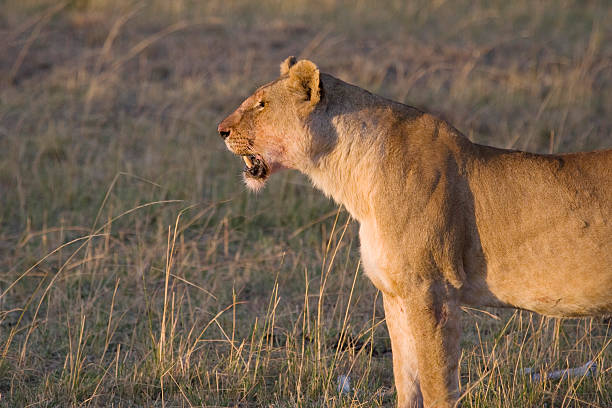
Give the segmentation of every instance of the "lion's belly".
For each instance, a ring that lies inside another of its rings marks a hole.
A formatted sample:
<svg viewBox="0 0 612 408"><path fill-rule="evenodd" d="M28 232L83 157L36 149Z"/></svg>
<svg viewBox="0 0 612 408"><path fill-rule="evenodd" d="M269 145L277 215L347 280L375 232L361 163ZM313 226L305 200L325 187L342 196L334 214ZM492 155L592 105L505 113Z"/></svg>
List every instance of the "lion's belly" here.
<svg viewBox="0 0 612 408"><path fill-rule="evenodd" d="M547 270L534 272L534 275L530 277L525 274L514 271L506 271L507 278L499 278L503 271L498 273L493 272L488 280L488 286L498 299L511 306L532 311L550 316L569 317L585 316L612 312L612 278L610 272L600 268L587 271L581 270L571 271ZM596 280L590 277L597 274L601 277Z"/></svg>
<svg viewBox="0 0 612 408"><path fill-rule="evenodd" d="M552 316L580 316L612 312L612 241L606 241L593 234L580 234L570 230L574 234L545 233L526 239L517 239L513 242L505 241L505 251L497 251L495 246L488 246L485 238L482 242L487 260L486 279L489 289L503 302L521 308Z"/></svg>

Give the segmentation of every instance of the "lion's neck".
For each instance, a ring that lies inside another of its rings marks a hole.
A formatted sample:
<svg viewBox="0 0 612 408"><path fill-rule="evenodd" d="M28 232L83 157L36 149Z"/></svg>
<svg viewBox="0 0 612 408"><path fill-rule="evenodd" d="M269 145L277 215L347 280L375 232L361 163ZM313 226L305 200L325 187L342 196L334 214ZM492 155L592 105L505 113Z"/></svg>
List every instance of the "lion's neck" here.
<svg viewBox="0 0 612 408"><path fill-rule="evenodd" d="M370 196L380 176L377 172L380 150L378 145L381 141L372 139L372 133L367 132L367 128L363 126L363 131L356 130L352 124L356 118L345 118L341 117L333 121L334 131L338 135L336 143L329 151L313 160L307 168L303 170L311 179L314 185L347 209L355 219L361 221L367 218L371 212Z"/></svg>
<svg viewBox="0 0 612 408"><path fill-rule="evenodd" d="M404 199L397 196L399 190L401 195L412 190L405 175L409 173L411 168L426 168L432 164L423 164L424 156L430 160L455 160L458 167L465 167L464 161L470 156L471 143L445 122L411 108L397 105L391 107L386 101L381 108L359 109L344 113L333 112L329 115L332 119L320 127L329 137L325 140L332 140L327 150L311 155L310 163L302 171L308 175L316 186L337 202L344 205L354 218L362 222L370 218L380 216L377 211L377 197L383 195L391 199L394 193L397 200ZM398 128L398 117L403 125ZM371 94L365 97L378 98ZM414 190L418 189L418 182L414 186ZM432 149L438 153L432 156ZM402 186L398 191L394 186Z"/></svg>
<svg viewBox="0 0 612 408"><path fill-rule="evenodd" d="M370 206L366 196L360 187L358 182L355 177L350 174L344 169L340 168L337 163L332 163L327 167L321 167L314 171L307 173L316 187L332 198L338 203L343 205L354 218L361 221L367 217L370 212Z"/></svg>

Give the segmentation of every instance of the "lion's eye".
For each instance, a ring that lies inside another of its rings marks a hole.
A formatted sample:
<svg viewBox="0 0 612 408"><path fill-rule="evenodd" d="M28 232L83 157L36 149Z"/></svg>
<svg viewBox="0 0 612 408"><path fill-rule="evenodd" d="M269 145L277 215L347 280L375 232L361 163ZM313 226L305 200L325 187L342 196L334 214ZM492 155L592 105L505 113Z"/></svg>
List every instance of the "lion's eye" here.
<svg viewBox="0 0 612 408"><path fill-rule="evenodd" d="M264 108L266 104L266 102L262 100L263 101L261 101L256 105L260 108Z"/></svg>

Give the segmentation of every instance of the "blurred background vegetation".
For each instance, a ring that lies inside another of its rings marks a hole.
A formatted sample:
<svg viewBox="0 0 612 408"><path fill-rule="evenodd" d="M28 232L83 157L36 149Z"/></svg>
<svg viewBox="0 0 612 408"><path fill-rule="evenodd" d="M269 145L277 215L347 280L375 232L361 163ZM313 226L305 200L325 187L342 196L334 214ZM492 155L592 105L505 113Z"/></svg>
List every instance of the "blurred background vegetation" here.
<svg viewBox="0 0 612 408"><path fill-rule="evenodd" d="M294 171L277 174L259 195L245 193L240 177L241 162L230 155L216 133L216 124L259 85L277 77L279 63L290 54L313 59L323 71L387 97L440 114L475 142L545 153L612 147L612 6L606 1L422 1L260 0L160 1L78 0L66 1L5 0L0 2L0 406L258 406L349 407L394 406L390 347L380 296L360 271L356 223ZM565 320L542 318L526 312L466 309L461 376L464 407L612 407L611 324L605 319ZM594 359L600 368L596 376L532 383L520 373L527 367L547 371L585 364ZM337 377L351 376L351 393L338 394Z"/></svg>

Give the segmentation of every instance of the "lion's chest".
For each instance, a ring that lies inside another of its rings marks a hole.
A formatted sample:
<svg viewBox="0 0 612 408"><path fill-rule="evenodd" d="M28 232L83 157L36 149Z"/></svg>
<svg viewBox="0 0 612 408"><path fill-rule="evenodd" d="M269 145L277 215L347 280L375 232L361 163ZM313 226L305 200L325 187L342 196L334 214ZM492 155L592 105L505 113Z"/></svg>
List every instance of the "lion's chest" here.
<svg viewBox="0 0 612 408"><path fill-rule="evenodd" d="M389 258L388 250L385 246L376 228L375 222L370 223L362 223L359 232L361 247L362 264L366 274L377 288L385 294L392 295L397 292L398 285L391 273L392 269L391 267L392 259Z"/></svg>

